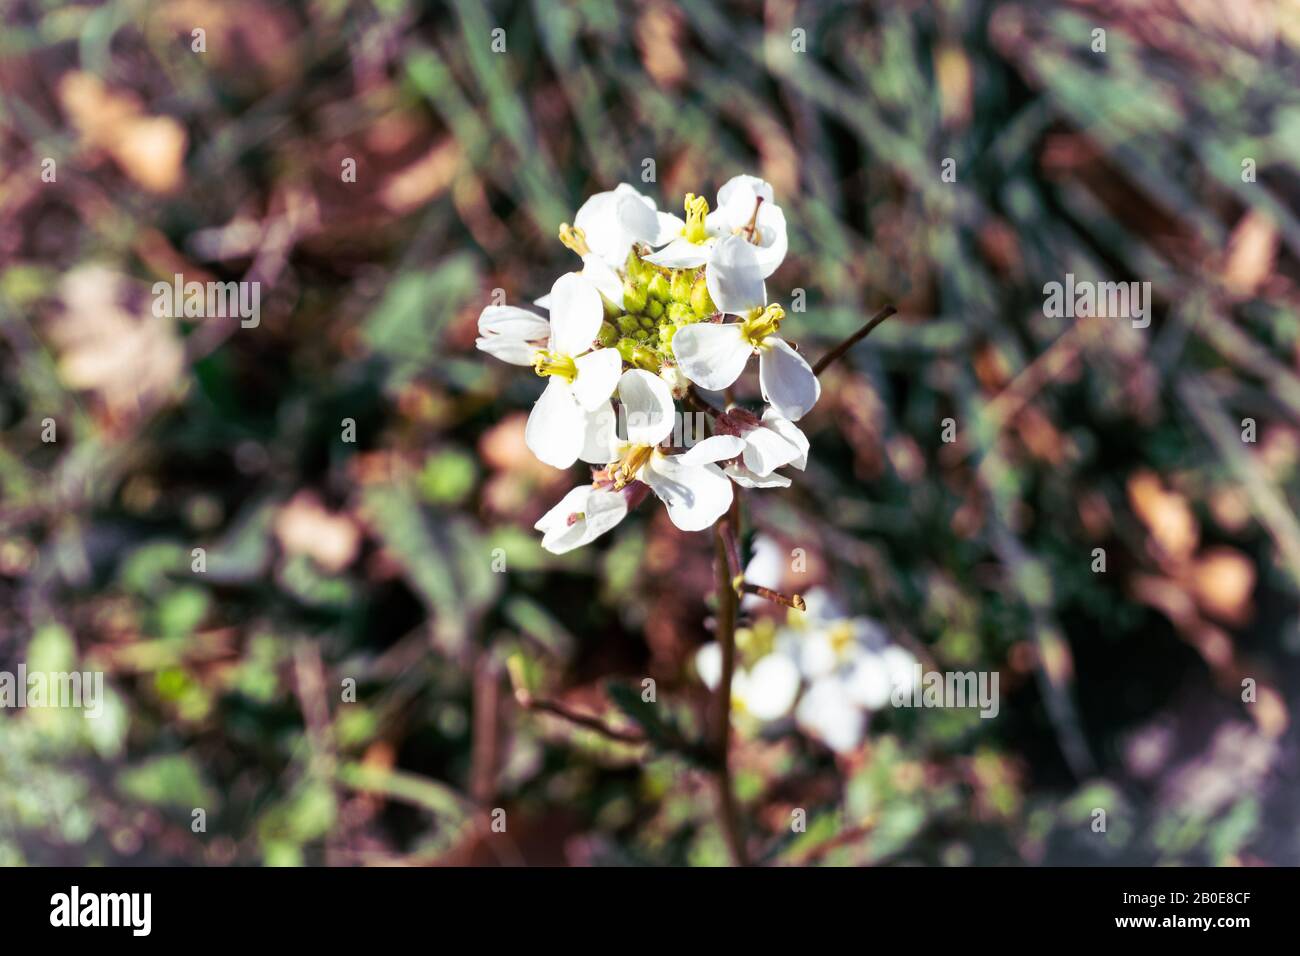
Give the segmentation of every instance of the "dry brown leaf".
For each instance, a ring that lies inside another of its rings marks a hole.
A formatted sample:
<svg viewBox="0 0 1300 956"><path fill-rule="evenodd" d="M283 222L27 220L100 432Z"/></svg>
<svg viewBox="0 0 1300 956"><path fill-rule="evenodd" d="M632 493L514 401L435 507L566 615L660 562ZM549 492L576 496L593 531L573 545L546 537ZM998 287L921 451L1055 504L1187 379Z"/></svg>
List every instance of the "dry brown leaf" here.
<svg viewBox="0 0 1300 956"><path fill-rule="evenodd" d="M454 180L461 161L461 151L453 138L449 137L434 146L418 160L392 175L380 191L380 199L388 209L396 213L403 213L419 207L447 190Z"/></svg>
<svg viewBox="0 0 1300 956"><path fill-rule="evenodd" d="M146 190L156 193L169 193L180 187L183 177L183 162L187 139L184 128L172 117L144 115L143 106L132 93L108 89L97 76L75 70L64 75L59 84L59 97L62 107L85 147L107 153L129 178Z"/></svg>
<svg viewBox="0 0 1300 956"><path fill-rule="evenodd" d="M1176 491L1166 490L1158 476L1151 471L1141 471L1130 477L1127 488L1131 506L1147 528L1163 555L1179 563L1189 559L1196 550L1199 542L1199 527L1186 499Z"/></svg>
<svg viewBox="0 0 1300 956"><path fill-rule="evenodd" d="M332 513L326 509L316 494L309 491L300 491L278 513L275 519L274 530L281 547L289 554L302 554L308 556L324 569L334 573L341 571L354 561L360 546L361 532L355 520L346 513Z"/></svg>
<svg viewBox="0 0 1300 956"><path fill-rule="evenodd" d="M1229 242L1227 258L1222 273L1222 281L1235 296L1248 297L1254 294L1273 271L1278 248L1279 234L1276 226L1271 219L1253 208L1241 218L1234 229Z"/></svg>
<svg viewBox="0 0 1300 956"><path fill-rule="evenodd" d="M1233 548L1223 546L1208 549L1197 557L1192 572L1192 584L1198 603L1209 615L1231 624L1243 624L1251 615L1251 597L1256 580L1255 568L1247 557Z"/></svg>
<svg viewBox="0 0 1300 956"><path fill-rule="evenodd" d="M659 86L669 88L679 85L687 76L687 66L678 48L678 23L676 11L668 5L656 3L647 6L637 21L636 34L642 61L646 70Z"/></svg>
<svg viewBox="0 0 1300 956"><path fill-rule="evenodd" d="M184 368L184 350L171 319L155 317L147 310L147 298L123 275L101 265L91 264L70 271L59 285L63 308L50 319L50 334L59 356L59 373L70 387L94 392L114 419L132 419L168 393L178 381Z"/></svg>

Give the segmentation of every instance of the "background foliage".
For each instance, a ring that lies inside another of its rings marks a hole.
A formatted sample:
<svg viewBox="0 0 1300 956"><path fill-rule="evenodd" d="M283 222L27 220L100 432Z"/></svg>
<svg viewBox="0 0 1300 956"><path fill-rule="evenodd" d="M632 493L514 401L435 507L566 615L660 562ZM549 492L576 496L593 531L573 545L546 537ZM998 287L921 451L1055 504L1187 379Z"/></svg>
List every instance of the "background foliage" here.
<svg viewBox="0 0 1300 956"><path fill-rule="evenodd" d="M476 316L496 288L526 304L575 263L554 235L589 193L631 180L669 208L744 171L770 180L791 224L790 253L771 287L806 290L807 311L790 313L789 335L816 356L889 301L901 312L825 376L823 401L805 422L815 450L804 481L752 498L751 525L810 555L799 590L820 582L942 669L999 669L1004 699L996 721L943 710L879 714L864 750L844 759L783 727L737 741L737 786L751 843L767 861L849 863L1300 863L1296 734L1300 357L1295 269L1300 251L1300 6L1286 2L881 2L501 3L8 0L0 45L0 664L104 669L113 698L99 722L57 711L0 712L0 862L19 863L721 862L724 853L703 777L682 758L613 743L515 705L502 665L514 653L548 692L581 710L696 728L703 695L689 663L706 632L712 547L648 507L599 544L559 559L543 553L530 526L573 480L530 459L521 437L537 382L472 350ZM174 275L262 282L261 325L153 317L148 288ZM1153 323L1045 317L1042 286L1067 274L1152 283ZM645 676L659 687L652 717L636 709ZM508 810L508 836L485 827L493 807ZM794 807L809 810L808 833L789 834ZM192 808L207 808L207 833L191 831ZM193 548L206 549L207 573L191 572Z"/></svg>

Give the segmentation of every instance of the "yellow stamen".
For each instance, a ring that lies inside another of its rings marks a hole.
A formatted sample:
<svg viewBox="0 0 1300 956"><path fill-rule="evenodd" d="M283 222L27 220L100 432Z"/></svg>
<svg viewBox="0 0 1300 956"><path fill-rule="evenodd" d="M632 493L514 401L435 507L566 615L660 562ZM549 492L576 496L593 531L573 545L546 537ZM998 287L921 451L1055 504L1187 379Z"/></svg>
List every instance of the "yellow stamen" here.
<svg viewBox="0 0 1300 956"><path fill-rule="evenodd" d="M534 358L533 366L536 374L543 377L555 375L563 378L571 384L576 377L577 373L576 363L572 357L547 350L538 350Z"/></svg>
<svg viewBox="0 0 1300 956"><path fill-rule="evenodd" d="M709 237L705 224L705 219L709 211L708 202L704 197L689 193L685 197L686 224L682 234L689 241L696 244L701 244L707 241Z"/></svg>
<svg viewBox="0 0 1300 956"><path fill-rule="evenodd" d="M649 459L654 450L654 446L646 445L633 445L625 451L617 467L613 472L614 490L620 490L635 479L640 470Z"/></svg>
<svg viewBox="0 0 1300 956"><path fill-rule="evenodd" d="M780 305L772 304L761 311L757 311L743 322L743 333L750 343L757 347L768 336L776 333L785 316L784 310Z"/></svg>
<svg viewBox="0 0 1300 956"><path fill-rule="evenodd" d="M567 223L562 223L559 230L559 239L564 246L580 256L584 256L590 253L590 249L586 241L584 231Z"/></svg>
<svg viewBox="0 0 1300 956"><path fill-rule="evenodd" d="M854 632L851 624L845 620L837 623L830 628L828 635L834 652L837 658L842 658L854 641Z"/></svg>

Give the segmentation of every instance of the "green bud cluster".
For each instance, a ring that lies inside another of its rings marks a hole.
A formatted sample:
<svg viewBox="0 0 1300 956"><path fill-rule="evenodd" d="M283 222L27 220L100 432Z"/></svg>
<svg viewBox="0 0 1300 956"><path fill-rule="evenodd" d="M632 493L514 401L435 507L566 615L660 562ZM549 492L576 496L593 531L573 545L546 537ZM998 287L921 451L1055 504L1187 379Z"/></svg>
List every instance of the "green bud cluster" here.
<svg viewBox="0 0 1300 956"><path fill-rule="evenodd" d="M602 345L615 343L624 360L634 366L657 372L664 360L672 360L672 341L677 329L711 316L717 311L708 291L703 268L663 269L644 261L633 248L627 259L623 286L624 312L602 326Z"/></svg>

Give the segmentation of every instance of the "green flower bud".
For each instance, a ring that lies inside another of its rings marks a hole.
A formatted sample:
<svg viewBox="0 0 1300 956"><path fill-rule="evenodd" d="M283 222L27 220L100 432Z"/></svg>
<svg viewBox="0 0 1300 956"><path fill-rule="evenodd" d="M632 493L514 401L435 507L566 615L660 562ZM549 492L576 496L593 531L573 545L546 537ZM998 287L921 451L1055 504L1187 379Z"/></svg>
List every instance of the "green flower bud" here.
<svg viewBox="0 0 1300 956"><path fill-rule="evenodd" d="M667 309L667 313L669 320L676 324L686 324L696 321L696 316L691 305L683 301L676 301L669 303Z"/></svg>
<svg viewBox="0 0 1300 956"><path fill-rule="evenodd" d="M633 357L632 364L647 371L654 373L658 372L661 365L661 361L654 351L644 346L636 346L633 352Z"/></svg>
<svg viewBox="0 0 1300 956"><path fill-rule="evenodd" d="M644 310L647 299L647 291L644 285L628 279L624 281L623 286L624 304L627 312L638 313Z"/></svg>
<svg viewBox="0 0 1300 956"><path fill-rule="evenodd" d="M607 320L601 325L597 340L601 346L606 348L614 346L619 337L619 330Z"/></svg>
<svg viewBox="0 0 1300 956"><path fill-rule="evenodd" d="M695 282L690 293L690 303L696 315L705 316L714 314L717 309L710 296L705 278L702 274Z"/></svg>
<svg viewBox="0 0 1300 956"><path fill-rule="evenodd" d="M634 281L648 280L654 272L654 267L644 262L638 254L634 246L629 252L625 265L625 271L627 276Z"/></svg>
<svg viewBox="0 0 1300 956"><path fill-rule="evenodd" d="M671 295L671 289L668 280L660 273L656 273L650 281L648 285L648 292L651 298L657 300L662 303L668 301Z"/></svg>
<svg viewBox="0 0 1300 956"><path fill-rule="evenodd" d="M630 364L634 364L634 351L638 347L636 342L630 338L622 338L616 343L616 348L623 360Z"/></svg>
<svg viewBox="0 0 1300 956"><path fill-rule="evenodd" d="M660 348L666 351L670 351L673 338L677 330L678 326L670 324L660 325L658 332L659 336Z"/></svg>
<svg viewBox="0 0 1300 956"><path fill-rule="evenodd" d="M677 302L688 302L692 293L693 281L693 271L682 269L674 270L670 284L670 293L671 299Z"/></svg>
<svg viewBox="0 0 1300 956"><path fill-rule="evenodd" d="M652 329L656 326L656 322L649 315L644 315L640 317L640 324L643 329Z"/></svg>
<svg viewBox="0 0 1300 956"><path fill-rule="evenodd" d="M623 333L629 335L633 333L640 328L640 317L633 314L626 314L617 318L616 322L619 330Z"/></svg>
<svg viewBox="0 0 1300 956"><path fill-rule="evenodd" d="M656 320L662 316L664 312L664 306L660 300L652 299L647 305L646 310L650 317Z"/></svg>

